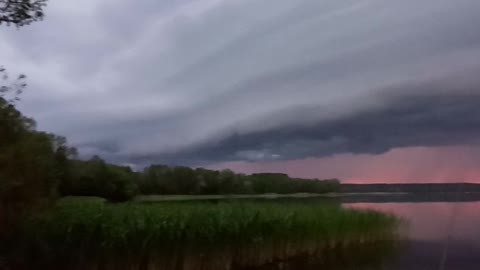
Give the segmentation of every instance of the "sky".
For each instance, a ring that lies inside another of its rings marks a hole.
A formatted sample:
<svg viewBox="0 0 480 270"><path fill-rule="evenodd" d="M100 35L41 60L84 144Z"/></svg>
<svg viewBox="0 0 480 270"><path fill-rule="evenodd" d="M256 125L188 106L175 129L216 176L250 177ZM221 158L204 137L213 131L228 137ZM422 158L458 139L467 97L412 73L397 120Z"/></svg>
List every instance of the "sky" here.
<svg viewBox="0 0 480 270"><path fill-rule="evenodd" d="M97 154L111 162L141 167L151 163L226 168L245 173L265 171L283 172L298 177L324 178L336 177L346 182L419 182L480 181L480 143L480 0L413 0L395 1L373 0L264 0L187 0L167 1L145 0L50 0L45 10L45 20L20 28L1 26L0 31L0 64L12 74L26 73L29 85L18 106L27 115L36 119L39 129L65 136L84 158Z"/></svg>

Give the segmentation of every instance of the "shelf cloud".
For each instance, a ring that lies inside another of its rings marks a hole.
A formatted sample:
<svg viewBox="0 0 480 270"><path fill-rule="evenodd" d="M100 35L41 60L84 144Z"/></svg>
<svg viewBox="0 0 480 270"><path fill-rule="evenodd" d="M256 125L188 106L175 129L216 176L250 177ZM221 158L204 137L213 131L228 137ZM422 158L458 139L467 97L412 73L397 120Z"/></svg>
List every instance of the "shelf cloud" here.
<svg viewBox="0 0 480 270"><path fill-rule="evenodd" d="M30 85L20 105L23 112L37 119L40 129L65 135L84 157L97 154L112 162L139 165L158 163L200 165L231 161L276 161L326 157L338 154L383 154L394 148L412 147L477 146L480 137L480 38L477 27L480 23L480 2L476 0L381 1L377 0L320 1L254 0L108 1L50 1L45 20L22 29L4 28L0 30L0 63L12 73L26 73Z"/></svg>

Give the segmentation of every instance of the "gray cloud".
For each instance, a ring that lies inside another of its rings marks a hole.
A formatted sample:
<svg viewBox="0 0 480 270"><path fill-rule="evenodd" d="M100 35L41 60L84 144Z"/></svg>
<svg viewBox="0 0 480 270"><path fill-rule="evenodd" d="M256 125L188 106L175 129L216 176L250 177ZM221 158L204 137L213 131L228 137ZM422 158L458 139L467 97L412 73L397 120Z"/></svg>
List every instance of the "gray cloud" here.
<svg viewBox="0 0 480 270"><path fill-rule="evenodd" d="M206 162L230 160L242 160L259 161L301 159L307 157L321 157L339 153L366 153L379 154L398 147L421 146L470 145L480 145L480 94L478 90L480 79L475 79L468 73L469 77L463 75L446 80L438 80L394 86L387 90L381 88L383 94L379 95L377 106L371 106L351 114L320 121L304 121L308 117L321 113L325 107L304 106L292 109L283 113L298 120L291 123L262 131L239 134L232 130L231 134L219 140L209 142L178 152L174 152L164 155L144 155L132 160L142 163L146 160L160 160L165 163L193 163L201 161Z"/></svg>
<svg viewBox="0 0 480 270"><path fill-rule="evenodd" d="M30 87L20 108L39 121L39 128L64 135L85 155L100 154L112 161L138 163L159 162L192 164L211 161L292 159L346 152L381 153L393 147L418 145L473 144L478 136L476 111L480 81L476 79L480 66L480 36L476 27L480 22L480 3L476 0L439 0L386 2L379 0L322 1L254 0L231 1L213 0L189 1L88 1L80 3L72 1L51 1L45 21L21 30L0 28L0 62L13 72L25 72L29 77Z"/></svg>

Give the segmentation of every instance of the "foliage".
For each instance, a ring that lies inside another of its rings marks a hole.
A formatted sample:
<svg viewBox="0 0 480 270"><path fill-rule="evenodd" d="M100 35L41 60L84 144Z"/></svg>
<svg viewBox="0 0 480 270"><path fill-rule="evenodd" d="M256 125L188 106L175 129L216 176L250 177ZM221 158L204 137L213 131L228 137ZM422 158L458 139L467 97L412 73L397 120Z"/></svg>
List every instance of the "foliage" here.
<svg viewBox="0 0 480 270"><path fill-rule="evenodd" d="M11 104L4 99L0 97L0 198L3 202L8 201L34 201L40 197L49 197L55 195L56 183L60 180L62 173L65 169L66 164L62 164L74 150L66 146L64 138L41 132L35 130L35 122L31 119L25 117Z"/></svg>
<svg viewBox="0 0 480 270"><path fill-rule="evenodd" d="M46 6L47 0L0 0L0 24L5 23L8 25L13 24L18 27L30 24L31 23L43 19L44 16L43 9Z"/></svg>
<svg viewBox="0 0 480 270"><path fill-rule="evenodd" d="M106 256L113 253L118 260L120 254L141 256L146 254L157 255L179 248L207 250L214 249L238 248L261 249L272 245L281 252L286 252L293 247L293 243L302 243L303 252L317 249L321 246L326 246L347 241L373 241L392 234L397 222L394 217L370 211L349 210L320 204L314 204L287 202L224 202L216 204L204 202L188 202L145 204L134 203L114 204L106 204L101 201L93 199L70 199L62 200L53 212L32 218L26 226L23 240L19 241L25 250L30 250L31 255L43 259L67 258L69 264L75 258L87 258L95 260L95 256Z"/></svg>
<svg viewBox="0 0 480 270"><path fill-rule="evenodd" d="M145 195L162 194L202 195L227 194L252 194L275 193L285 194L290 193L322 193L338 191L340 186L339 181L335 179L328 180L306 179L293 179L283 174L256 174L250 175L236 174L229 170L216 171L200 168L194 169L187 167L171 167L163 165L152 165L146 168L141 172L134 172L128 167L118 166L106 163L97 156L87 161L73 160L69 177L64 177L59 188L61 196L75 195L80 196L98 196L114 201L122 201L130 199L138 193Z"/></svg>
<svg viewBox="0 0 480 270"><path fill-rule="evenodd" d="M15 102L20 100L19 95L21 95L27 85L25 79L26 81L26 76L23 74L18 75L14 81L10 83L10 77L4 67L0 66L0 79L7 83L0 85L0 97L6 100L10 104L14 104Z"/></svg>
<svg viewBox="0 0 480 270"><path fill-rule="evenodd" d="M239 194L253 194L276 193L282 194L297 193L320 193L335 192L339 190L340 184L336 179L327 180L309 179L293 179L284 174L255 174L251 175L237 174L229 170L216 171L200 168L194 169L187 167L171 167L163 165L152 165L139 172L135 172L127 167L108 164L97 156L87 161L72 160L68 177L63 177L59 187L60 195L65 196L73 195L80 196L98 196L114 201L122 201L130 199L136 194L151 195L171 194L194 195Z"/></svg>
<svg viewBox="0 0 480 270"><path fill-rule="evenodd" d="M169 202L149 204L131 203L109 204L97 198L72 198L60 200L55 210L47 215L41 215L32 219L29 233L42 233L41 237L58 238L54 241L44 241L49 243L61 245L61 249L78 248L88 244L100 248L131 249L148 246L152 249L160 248L166 244L174 242L183 242L203 244L222 241L226 243L237 242L253 243L269 241L278 238L283 239L291 237L293 239L313 237L324 240L343 239L391 229L397 223L394 217L371 211L363 211L347 209L331 205L305 203L288 201L278 202L257 201L253 202L229 201L216 203L202 202ZM98 243L104 243L102 248ZM288 235L283 234L288 231Z"/></svg>
<svg viewBox="0 0 480 270"><path fill-rule="evenodd" d="M133 172L130 167L125 167L108 164L97 156L87 161L74 160L70 161L70 171L68 177L65 177L59 186L59 191L62 196L76 195L77 196L99 196L114 201L123 201L131 199L137 193L136 173Z"/></svg>
<svg viewBox="0 0 480 270"><path fill-rule="evenodd" d="M48 201L57 195L57 184L65 176L68 169L68 159L76 153L75 149L67 146L65 138L42 132L36 130L35 121L23 115L15 106L15 102L19 100L19 96L26 85L23 80L25 76L19 75L15 83L9 83L5 70L0 67L1 80L8 83L0 87L0 238L7 231L14 227L22 215Z"/></svg>
<svg viewBox="0 0 480 270"><path fill-rule="evenodd" d="M340 185L338 180L334 179L329 180L307 179L293 179L284 174L263 173L250 175L236 174L229 170L216 171L203 169L204 168L194 169L186 167L171 167L160 165L153 165L144 169L140 176L139 188L142 194L251 194L274 193L322 193L338 191Z"/></svg>

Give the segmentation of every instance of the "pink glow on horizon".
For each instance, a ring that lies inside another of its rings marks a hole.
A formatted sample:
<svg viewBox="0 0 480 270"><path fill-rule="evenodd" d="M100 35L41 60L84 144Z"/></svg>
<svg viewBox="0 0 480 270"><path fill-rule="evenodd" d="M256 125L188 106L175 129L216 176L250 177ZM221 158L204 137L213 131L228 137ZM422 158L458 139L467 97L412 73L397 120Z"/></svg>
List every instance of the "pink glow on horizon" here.
<svg viewBox="0 0 480 270"><path fill-rule="evenodd" d="M417 240L441 240L446 238L450 234L451 239L467 241L480 237L478 227L480 220L480 213L478 209L480 202L446 203L361 203L345 204L344 207L359 209L371 209L382 212L393 214L398 217L407 222L410 237Z"/></svg>
<svg viewBox="0 0 480 270"><path fill-rule="evenodd" d="M480 146L447 146L445 147L419 147L397 148L382 154L340 154L323 158L311 158L300 160L277 161L267 162L231 162L219 163L209 167L213 169L231 169L236 172L247 173L271 172L286 173L293 177L308 178L339 178L342 182L355 183L401 183L424 182L480 182Z"/></svg>

